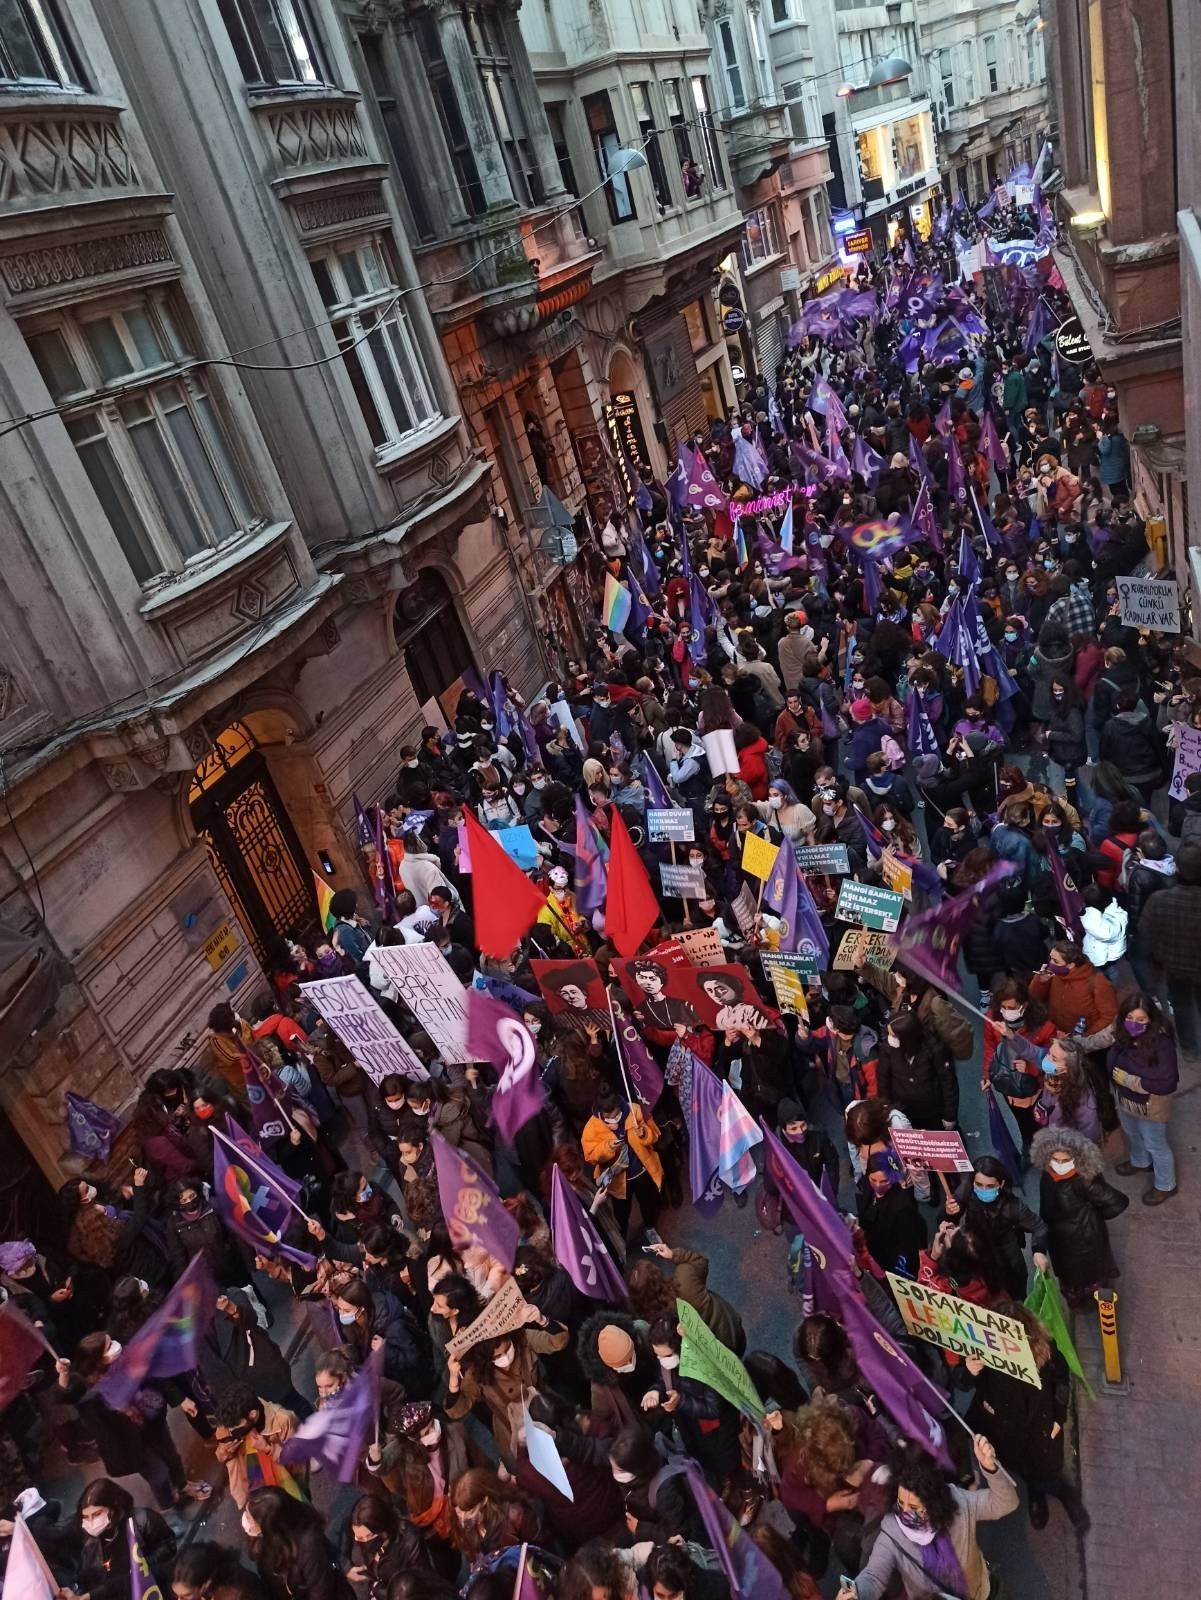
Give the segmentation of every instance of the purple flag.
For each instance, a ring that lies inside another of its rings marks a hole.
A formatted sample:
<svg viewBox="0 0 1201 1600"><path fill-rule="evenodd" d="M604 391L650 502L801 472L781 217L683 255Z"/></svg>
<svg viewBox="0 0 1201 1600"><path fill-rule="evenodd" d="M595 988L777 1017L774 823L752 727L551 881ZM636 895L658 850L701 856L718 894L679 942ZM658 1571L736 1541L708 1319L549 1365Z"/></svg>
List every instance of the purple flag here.
<svg viewBox="0 0 1201 1600"><path fill-rule="evenodd" d="M945 440L951 434L953 427L951 401L949 397L934 419L934 424L937 431Z"/></svg>
<svg viewBox="0 0 1201 1600"><path fill-rule="evenodd" d="M198 1345L214 1314L216 1290L202 1254L197 1253L168 1292L160 1306L127 1341L116 1361L96 1386L105 1401L113 1410L123 1410L150 1378L172 1376L195 1369L199 1360Z"/></svg>
<svg viewBox="0 0 1201 1600"><path fill-rule="evenodd" d="M320 1405L281 1446L280 1459L287 1466L310 1460L318 1460L331 1469L342 1484L349 1484L357 1480L367 1442L374 1431L380 1403L380 1386L385 1352L382 1346L371 1351L367 1360L351 1380L334 1396Z"/></svg>
<svg viewBox="0 0 1201 1600"><path fill-rule="evenodd" d="M985 1091L987 1103L989 1134L994 1153L1006 1168L1015 1184L1020 1186L1022 1170L1021 1156L1015 1144L995 1094L990 1085Z"/></svg>
<svg viewBox="0 0 1201 1600"><path fill-rule="evenodd" d="M440 1133L432 1132L431 1141L434 1152L440 1202L452 1242L458 1251L473 1245L483 1249L511 1272L520 1235L520 1226L506 1209L495 1186L471 1156L449 1143Z"/></svg>
<svg viewBox="0 0 1201 1600"><path fill-rule="evenodd" d="M288 1176L266 1156L257 1141L239 1124L231 1113L227 1112L225 1116L226 1134L229 1141L243 1155L247 1157L281 1190L293 1200L298 1200L300 1192L300 1184Z"/></svg>
<svg viewBox="0 0 1201 1600"><path fill-rule="evenodd" d="M605 1246L591 1216L556 1164L552 1168L550 1225L553 1254L566 1271L579 1292L588 1297L610 1303L624 1303L627 1293L627 1285Z"/></svg>
<svg viewBox="0 0 1201 1600"><path fill-rule="evenodd" d="M276 1183L267 1170L272 1165L265 1160L256 1162L240 1149L232 1152L215 1128L214 1133L212 1198L214 1209L230 1230L256 1253L270 1259L280 1258L314 1272L317 1258L284 1242L283 1234L292 1217L300 1208L282 1185Z"/></svg>
<svg viewBox="0 0 1201 1600"><path fill-rule="evenodd" d="M948 495L951 499L961 502L965 501L967 496L967 480L959 443L952 432L946 439L946 452L948 469L947 484Z"/></svg>
<svg viewBox="0 0 1201 1600"><path fill-rule="evenodd" d="M910 916L894 940L893 948L903 964L945 992L957 993L959 989L958 959L963 937L978 916L987 893L1016 870L1009 861L997 861L969 892L945 900L942 904L916 916Z"/></svg>
<svg viewBox="0 0 1201 1600"><path fill-rule="evenodd" d="M129 1556L130 1590L130 1600L162 1600L161 1590L141 1546L134 1519L130 1516L127 1520L126 1528ZM6 1594L9 1586L6 1580Z"/></svg>
<svg viewBox="0 0 1201 1600"><path fill-rule="evenodd" d="M574 883L578 912L589 918L604 905L607 894L605 865L589 814L577 790L574 801L576 828L575 838Z"/></svg>
<svg viewBox="0 0 1201 1600"><path fill-rule="evenodd" d="M990 460L998 473L1006 473L1009 468L1009 462L996 424L990 411L986 406L981 422L981 445L983 452Z"/></svg>
<svg viewBox="0 0 1201 1600"><path fill-rule="evenodd" d="M853 810L863 829L868 853L873 862L880 860L888 844L888 840L882 832L859 806L855 805Z"/></svg>
<svg viewBox="0 0 1201 1600"><path fill-rule="evenodd" d="M664 1080L662 1072L645 1044L625 1006L623 993L615 986L611 986L609 992L614 1018L617 1024L620 1054L632 1087L636 1095L648 1108L653 1109L663 1092Z"/></svg>
<svg viewBox="0 0 1201 1600"><path fill-rule="evenodd" d="M499 1073L499 1080L491 1101L490 1118L502 1140L510 1145L521 1128L543 1109L545 1098L533 1037L524 1023L509 1006L472 987L466 991L467 1045L472 1058L490 1063Z"/></svg>
<svg viewBox="0 0 1201 1600"><path fill-rule="evenodd" d="M256 1054L239 1043L238 1050L253 1124L259 1140L275 1140L285 1137L290 1131L290 1118L299 1107L300 1103L294 1093L283 1084L275 1070Z"/></svg>
<svg viewBox="0 0 1201 1600"><path fill-rule="evenodd" d="M913 524L936 552L941 554L944 550L943 534L934 511L931 487L929 481L922 481L914 507L912 520Z"/></svg>
<svg viewBox="0 0 1201 1600"><path fill-rule="evenodd" d="M391 857L385 843L382 807L374 807L372 813L374 863L372 875L373 892L382 918L390 923L395 921L395 906L391 870Z"/></svg>
<svg viewBox="0 0 1201 1600"><path fill-rule="evenodd" d="M778 1570L745 1531L709 1485L692 1459L684 1465L684 1475L696 1504L708 1546L715 1552L733 1600L788 1600L788 1591Z"/></svg>
<svg viewBox="0 0 1201 1600"><path fill-rule="evenodd" d="M72 1152L87 1161L103 1162L108 1159L113 1139L121 1126L121 1121L113 1113L68 1089L64 1094L67 1117L68 1135Z"/></svg>
<svg viewBox="0 0 1201 1600"><path fill-rule="evenodd" d="M907 747L910 756L939 754L938 742L923 702L916 689L911 689L906 704L907 728Z"/></svg>
<svg viewBox="0 0 1201 1600"><path fill-rule="evenodd" d="M647 792L647 804L649 809L674 809L674 803L669 794L657 769L648 756L644 756L642 771L642 783ZM579 818L583 808L577 794L577 835L579 830Z"/></svg>
<svg viewBox="0 0 1201 1600"><path fill-rule="evenodd" d="M851 464L854 470L863 477L869 488L873 488L885 464L884 460L866 441L861 434L857 433L852 451Z"/></svg>
<svg viewBox="0 0 1201 1600"><path fill-rule="evenodd" d="M839 1299L839 1318L850 1340L861 1375L901 1431L949 1471L953 1470L942 1426L929 1411L942 1412L947 1400L883 1329L846 1272L825 1273L832 1281L832 1286Z"/></svg>
<svg viewBox="0 0 1201 1600"><path fill-rule="evenodd" d="M721 1082L700 1058L691 1053L691 1096L683 1108L688 1132L690 1184L694 1206L703 1217L713 1216L721 1208L726 1190L719 1174L721 1162L720 1134Z"/></svg>
<svg viewBox="0 0 1201 1600"><path fill-rule="evenodd" d="M961 603L963 596L958 596L947 611L942 626L934 642L934 649L947 659L959 665L963 670L965 687L969 695L974 694L980 686L980 674L975 642L966 624Z"/></svg>
<svg viewBox="0 0 1201 1600"><path fill-rule="evenodd" d="M1047 857L1065 927L1074 939L1080 942L1083 938L1082 915L1083 905L1081 895L1056 846L1052 844L1048 847Z"/></svg>
<svg viewBox="0 0 1201 1600"><path fill-rule="evenodd" d="M981 572L978 559L969 537L967 528L965 525L961 530L956 566L958 574L964 586L974 588L980 582Z"/></svg>
<svg viewBox="0 0 1201 1600"><path fill-rule="evenodd" d="M735 435L733 470L738 477L757 491L761 490L763 482L762 466L750 440L745 437L740 431Z"/></svg>
<svg viewBox="0 0 1201 1600"><path fill-rule="evenodd" d="M829 962L829 940L804 872L797 870L797 904L798 952L808 953L810 948L817 952L819 960L819 969L824 970Z"/></svg>
<svg viewBox="0 0 1201 1600"><path fill-rule="evenodd" d="M646 593L653 597L661 592L661 584L657 568L648 551L642 532L635 527L631 535L630 548L633 564L637 567L639 578Z"/></svg>
<svg viewBox="0 0 1201 1600"><path fill-rule="evenodd" d="M370 818L356 795L352 794L352 802L355 814L356 828L356 837L359 848L364 851L374 849L374 829Z"/></svg>
<svg viewBox="0 0 1201 1600"><path fill-rule="evenodd" d="M689 479L692 469L692 453L688 446L682 443L677 446L676 463L666 481L666 487L670 501L677 513L682 512L687 505L687 494Z"/></svg>
<svg viewBox="0 0 1201 1600"><path fill-rule="evenodd" d="M995 550L1000 547L1002 541L999 533L993 522L987 507L987 499L982 504L973 488L970 492L977 522L991 549Z"/></svg>
<svg viewBox="0 0 1201 1600"><path fill-rule="evenodd" d="M915 435L910 434L908 446L908 454L910 463L917 474L920 482L933 488L933 476L926 460L923 449Z"/></svg>
<svg viewBox="0 0 1201 1600"><path fill-rule="evenodd" d="M821 969L829 956L828 941L806 884L803 891L806 904L802 907L802 879L791 844L786 840L779 852L765 889L765 902L780 918L779 951L813 957Z"/></svg>
<svg viewBox="0 0 1201 1600"><path fill-rule="evenodd" d="M727 509L729 502L728 497L722 490L713 475L702 452L690 452L690 467L685 494L685 505L693 509ZM682 456L685 447L681 446L680 451Z"/></svg>
<svg viewBox="0 0 1201 1600"><path fill-rule="evenodd" d="M838 1276L847 1275L854 1252L851 1237L836 1207L832 1207L763 1118L759 1123L764 1133L766 1169L779 1191L783 1203L806 1240L823 1270Z"/></svg>
<svg viewBox="0 0 1201 1600"><path fill-rule="evenodd" d="M1055 324L1055 319L1046 302L1045 297L1039 294L1031 310L1023 343L1024 350L1027 355L1031 354L1042 340L1050 333Z"/></svg>

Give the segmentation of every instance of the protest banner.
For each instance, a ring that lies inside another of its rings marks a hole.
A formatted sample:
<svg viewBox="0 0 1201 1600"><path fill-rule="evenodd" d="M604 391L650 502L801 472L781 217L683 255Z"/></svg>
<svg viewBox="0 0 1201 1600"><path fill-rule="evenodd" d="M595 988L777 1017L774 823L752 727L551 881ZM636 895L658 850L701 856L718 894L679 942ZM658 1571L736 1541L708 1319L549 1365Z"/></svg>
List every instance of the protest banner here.
<svg viewBox="0 0 1201 1600"><path fill-rule="evenodd" d="M695 966L705 966L724 965L727 959L720 936L714 927L684 930L676 934L675 939L684 949L691 964Z"/></svg>
<svg viewBox="0 0 1201 1600"><path fill-rule="evenodd" d="M477 1318L446 1342L445 1348L447 1355L459 1359L464 1352L482 1341L510 1333L525 1325L529 1307L515 1278L508 1278Z"/></svg>
<svg viewBox="0 0 1201 1600"><path fill-rule="evenodd" d="M440 952L433 944L420 944L377 947L374 958L397 991L399 998L429 1036L443 1061L449 1065L473 1061L467 1045L467 1023L464 988Z"/></svg>
<svg viewBox="0 0 1201 1600"><path fill-rule="evenodd" d="M912 899L913 867L902 862L890 848L883 852L880 863L882 876L887 887L891 890L900 894L906 899Z"/></svg>
<svg viewBox="0 0 1201 1600"><path fill-rule="evenodd" d="M662 842L692 842L695 838L695 824L692 812L684 808L658 809L649 808L646 814L647 818L648 840L653 843Z"/></svg>
<svg viewBox="0 0 1201 1600"><path fill-rule="evenodd" d="M865 884L846 877L841 884L835 915L838 920L857 923L866 928L889 933L897 931L904 906L904 896L892 890Z"/></svg>
<svg viewBox="0 0 1201 1600"><path fill-rule="evenodd" d="M885 970L890 970L894 964L895 955L886 934L861 928L852 928L844 934L832 964L832 971L851 971L868 962Z"/></svg>
<svg viewBox="0 0 1201 1600"><path fill-rule="evenodd" d="M742 864L743 869L753 876L765 880L771 875L780 847L771 843L752 832L747 832L743 837Z"/></svg>
<svg viewBox="0 0 1201 1600"><path fill-rule="evenodd" d="M1042 1389L1041 1377L1022 1324L995 1311L971 1303L926 1284L903 1278L891 1272L885 1274L909 1334L967 1359L975 1359L996 1370Z"/></svg>
<svg viewBox="0 0 1201 1600"><path fill-rule="evenodd" d="M1161 632L1176 633L1180 632L1180 614L1179 591L1175 581L1141 576L1120 576L1115 579L1118 592L1121 622L1129 626L1144 627Z"/></svg>
<svg viewBox="0 0 1201 1600"><path fill-rule="evenodd" d="M972 1171L972 1163L960 1134L956 1130L894 1129L889 1130L893 1145L905 1166L912 1171L927 1172L952 1172L959 1173Z"/></svg>
<svg viewBox="0 0 1201 1600"><path fill-rule="evenodd" d="M390 1074L398 1073L416 1079L425 1079L429 1076L423 1063L357 977L350 975L302 983L300 987L351 1054L357 1064L377 1086Z"/></svg>
<svg viewBox="0 0 1201 1600"><path fill-rule="evenodd" d="M664 896L699 900L705 896L705 882L703 868L687 865L677 865L663 862L660 866L661 889Z"/></svg>
<svg viewBox="0 0 1201 1600"><path fill-rule="evenodd" d="M1175 754L1173 771L1168 793L1170 799L1181 801L1187 797L1186 780L1193 773L1201 770L1201 730L1182 722L1170 724L1175 742Z"/></svg>
<svg viewBox="0 0 1201 1600"><path fill-rule="evenodd" d="M693 1307L677 1298L677 1317L682 1337L679 1376L703 1383L753 1420L762 1421L765 1414L764 1405L742 1361L717 1339Z"/></svg>
<svg viewBox="0 0 1201 1600"><path fill-rule="evenodd" d="M779 1009L805 1018L809 1015L804 979L815 970L815 961L807 956L760 951L760 959L763 969L771 983Z"/></svg>
<svg viewBox="0 0 1201 1600"><path fill-rule="evenodd" d="M830 844L809 846L795 845L794 849L798 867L806 874L822 874L832 876L844 876L849 874L850 868L848 847L844 844Z"/></svg>
<svg viewBox="0 0 1201 1600"><path fill-rule="evenodd" d="M524 871L528 871L538 864L538 851L529 826L524 824L494 830L495 837L512 861Z"/></svg>

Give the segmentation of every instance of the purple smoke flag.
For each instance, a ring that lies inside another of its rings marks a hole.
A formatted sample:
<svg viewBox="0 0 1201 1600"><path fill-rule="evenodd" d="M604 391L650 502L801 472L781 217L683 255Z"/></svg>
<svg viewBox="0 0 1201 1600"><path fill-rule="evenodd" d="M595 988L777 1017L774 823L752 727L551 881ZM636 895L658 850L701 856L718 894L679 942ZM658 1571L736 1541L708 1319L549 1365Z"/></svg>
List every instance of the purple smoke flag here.
<svg viewBox="0 0 1201 1600"><path fill-rule="evenodd" d="M766 1170L779 1192L783 1204L810 1246L823 1270L847 1275L855 1251L851 1236L837 1208L829 1203L788 1150L786 1146L761 1117L760 1126L763 1132Z"/></svg>
<svg viewBox="0 0 1201 1600"><path fill-rule="evenodd" d="M847 1273L822 1274L830 1279L839 1301L838 1317L849 1338L862 1378L904 1435L918 1444L947 1471L953 1470L942 1426L931 1413L946 1410L947 1400L880 1325Z"/></svg>
<svg viewBox="0 0 1201 1600"><path fill-rule="evenodd" d="M197 1253L166 1295L159 1307L125 1343L120 1354L96 1387L112 1410L124 1410L149 1379L174 1376L195 1369L199 1360L199 1342L211 1322L215 1311L216 1289L202 1254Z"/></svg>
<svg viewBox="0 0 1201 1600"><path fill-rule="evenodd" d="M605 1246L593 1220L556 1163L552 1168L550 1226L553 1255L564 1268L578 1291L588 1297L610 1303L622 1303L626 1299L627 1285Z"/></svg>
<svg viewBox="0 0 1201 1600"><path fill-rule="evenodd" d="M1056 846L1052 844L1048 849L1047 858L1065 928L1074 939L1080 942L1083 938L1082 917L1083 903L1080 893Z"/></svg>
<svg viewBox="0 0 1201 1600"><path fill-rule="evenodd" d="M452 1242L458 1251L474 1244L485 1251L511 1272L520 1236L519 1225L506 1209L495 1186L475 1160L461 1149L451 1145L440 1133L432 1132L430 1138L434 1153L439 1199Z"/></svg>
<svg viewBox="0 0 1201 1600"><path fill-rule="evenodd" d="M788 1592L778 1570L741 1526L704 1478L695 1462L689 1458L684 1467L684 1475L696 1505L707 1543L716 1556L733 1600L788 1600Z"/></svg>
<svg viewBox="0 0 1201 1600"><path fill-rule="evenodd" d="M1022 1173L1022 1160L995 1094L990 1086L986 1090L989 1135L994 1153L1006 1168L1015 1184L1020 1185Z"/></svg>
<svg viewBox="0 0 1201 1600"><path fill-rule="evenodd" d="M575 840L574 885L578 909L581 915L590 917L604 905L607 894L607 883L604 860L589 813L577 791L575 795ZM670 799L664 798L664 807L671 807ZM645 780L649 795L651 783Z"/></svg>
<svg viewBox="0 0 1201 1600"><path fill-rule="evenodd" d="M3 1592L7 1600L55 1600L61 1590L23 1516L18 1513L13 1519L11 1538L6 1568Z"/></svg>
<svg viewBox="0 0 1201 1600"><path fill-rule="evenodd" d="M827 379L820 375L814 383L811 390L809 402L809 409L818 414L825 415L830 401L835 398L834 393Z"/></svg>
<svg viewBox="0 0 1201 1600"><path fill-rule="evenodd" d="M121 1121L113 1113L68 1089L64 1095L67 1118L68 1136L72 1152L87 1161L103 1162L108 1159L113 1139L121 1126Z"/></svg>
<svg viewBox="0 0 1201 1600"><path fill-rule="evenodd" d="M639 1099L652 1110L663 1093L664 1081L662 1071L648 1049L626 1007L623 993L615 987L610 987L609 994L614 1018L617 1025L618 1048L633 1090Z"/></svg>
<svg viewBox="0 0 1201 1600"><path fill-rule="evenodd" d="M489 1062L498 1072L499 1079L491 1100L490 1117L501 1139L511 1145L518 1131L544 1108L545 1096L533 1037L524 1023L511 1008L481 991L472 988L466 991L467 1045L472 1059Z"/></svg>
<svg viewBox="0 0 1201 1600"><path fill-rule="evenodd" d="M214 1136L212 1197L214 1209L230 1230L256 1253L270 1259L279 1258L296 1264L308 1271L315 1271L317 1263L314 1256L284 1242L283 1235L294 1214L304 1215L294 1198L282 1184L277 1184L267 1170L272 1164L265 1160L257 1162L240 1149L231 1150L216 1129L211 1129Z"/></svg>
<svg viewBox="0 0 1201 1600"><path fill-rule="evenodd" d="M316 1459L330 1469L341 1483L349 1484L357 1480L367 1444L374 1433L380 1405L380 1391L385 1352L383 1345L373 1350L364 1364L349 1382L301 1423L295 1433L280 1447L280 1460L289 1466Z"/></svg>
<svg viewBox="0 0 1201 1600"><path fill-rule="evenodd" d="M541 763L541 754L534 729L526 713L518 708L515 712L515 722L522 744L524 754L527 761L534 764ZM643 597L644 610L649 614L650 607L646 605ZM641 591L634 592L636 601ZM631 573L632 584L636 584L636 580Z"/></svg>
<svg viewBox="0 0 1201 1600"><path fill-rule="evenodd" d="M893 948L897 957L906 967L935 984L942 991L953 995L959 992L958 957L964 936L980 914L984 900L993 888L1014 872L1013 863L998 860L968 893L958 895L927 911L908 918L893 940Z"/></svg>
<svg viewBox="0 0 1201 1600"><path fill-rule="evenodd" d="M911 689L906 702L907 734L907 749L911 756L939 754L938 742L924 704L916 689Z"/></svg>
<svg viewBox="0 0 1201 1600"><path fill-rule="evenodd" d="M866 441L861 434L857 433L851 456L851 465L864 479L871 490L885 465L884 459Z"/></svg>

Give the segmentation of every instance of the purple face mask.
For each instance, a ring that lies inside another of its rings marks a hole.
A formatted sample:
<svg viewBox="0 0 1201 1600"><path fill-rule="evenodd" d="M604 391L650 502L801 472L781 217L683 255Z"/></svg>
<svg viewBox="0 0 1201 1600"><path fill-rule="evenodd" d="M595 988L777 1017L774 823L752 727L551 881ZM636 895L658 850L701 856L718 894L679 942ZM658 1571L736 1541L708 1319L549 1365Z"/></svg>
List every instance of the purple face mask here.
<svg viewBox="0 0 1201 1600"><path fill-rule="evenodd" d="M1138 1037L1145 1033L1148 1026L1146 1022L1136 1020L1128 1017L1124 1021L1124 1028L1131 1037Z"/></svg>

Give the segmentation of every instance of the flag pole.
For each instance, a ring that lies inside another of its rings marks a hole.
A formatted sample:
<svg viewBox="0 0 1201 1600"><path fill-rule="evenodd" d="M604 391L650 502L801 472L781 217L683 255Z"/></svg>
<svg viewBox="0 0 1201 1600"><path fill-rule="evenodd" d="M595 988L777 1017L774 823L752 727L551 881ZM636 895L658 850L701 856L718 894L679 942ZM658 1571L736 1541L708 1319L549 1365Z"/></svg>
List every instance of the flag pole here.
<svg viewBox="0 0 1201 1600"><path fill-rule="evenodd" d="M519 1561L516 1574L513 1592L513 1600L521 1600L522 1588L526 1568L528 1549L528 1542L523 1542L521 1546Z"/></svg>
<svg viewBox="0 0 1201 1600"><path fill-rule="evenodd" d="M945 1411L951 1417L962 1427L974 1444L976 1433L949 1401L945 1405ZM1008 1473L998 1458L996 1469L999 1474L1016 1487L1014 1478ZM973 1451L973 1468L980 1466Z"/></svg>
<svg viewBox="0 0 1201 1600"><path fill-rule="evenodd" d="M627 1101L631 1106L635 1097L626 1070L620 1040L620 1034L615 1015L610 985L606 985L605 989L613 1034L615 1048L622 1078L627 1094Z"/></svg>
<svg viewBox="0 0 1201 1600"><path fill-rule="evenodd" d="M268 1175L257 1164L255 1159L210 1123L209 1130L212 1135L219 1139L244 1163L254 1168L258 1175L266 1179ZM288 1205L307 1223L312 1220L306 1212L298 1206L284 1188L273 1185L274 1190L283 1197Z"/></svg>

